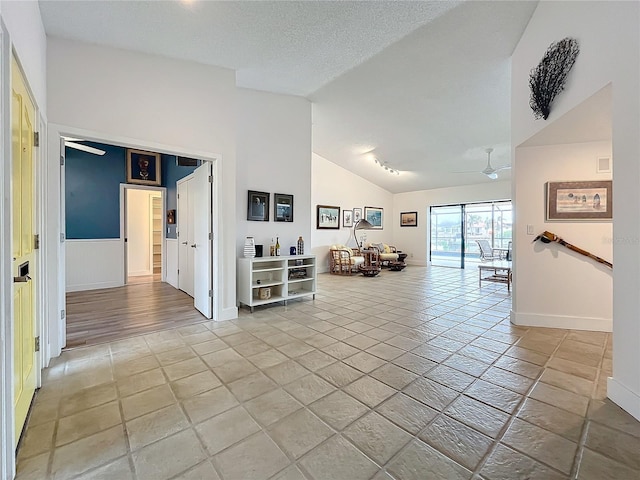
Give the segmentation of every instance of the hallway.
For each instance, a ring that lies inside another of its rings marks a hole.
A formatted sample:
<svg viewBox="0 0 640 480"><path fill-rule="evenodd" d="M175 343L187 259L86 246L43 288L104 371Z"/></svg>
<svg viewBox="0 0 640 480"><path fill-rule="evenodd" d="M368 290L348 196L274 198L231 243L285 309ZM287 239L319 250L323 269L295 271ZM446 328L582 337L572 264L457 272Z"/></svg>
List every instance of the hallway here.
<svg viewBox="0 0 640 480"><path fill-rule="evenodd" d="M63 353L46 371L18 457L18 479L131 479L314 480L535 479L637 479L640 475L640 423L606 399L606 377L611 373L611 335L605 333L514 327L508 321L511 300L504 285L478 285L476 270L410 267L400 272L383 271L377 278L320 275L317 300L292 301L288 306L259 307L253 315L243 308L237 321L200 323Z"/></svg>

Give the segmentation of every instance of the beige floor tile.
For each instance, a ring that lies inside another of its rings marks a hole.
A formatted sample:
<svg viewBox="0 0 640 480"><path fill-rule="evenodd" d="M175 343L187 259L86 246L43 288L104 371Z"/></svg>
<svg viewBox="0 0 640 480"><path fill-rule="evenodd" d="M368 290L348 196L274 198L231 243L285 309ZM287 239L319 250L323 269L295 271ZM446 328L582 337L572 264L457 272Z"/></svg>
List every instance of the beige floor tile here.
<svg viewBox="0 0 640 480"><path fill-rule="evenodd" d="M157 368L145 372L121 378L117 380L117 387L120 394L123 397L135 394L153 387L165 384L167 381L161 368Z"/></svg>
<svg viewBox="0 0 640 480"><path fill-rule="evenodd" d="M436 410L441 411L447 407L451 402L459 396L458 392L431 380L424 378L419 378L404 389L403 393Z"/></svg>
<svg viewBox="0 0 640 480"><path fill-rule="evenodd" d="M273 390L277 388L278 385L261 372L257 372L230 383L228 387L238 400L242 402L246 401Z"/></svg>
<svg viewBox="0 0 640 480"><path fill-rule="evenodd" d="M198 439L192 430L186 430L147 446L133 453L132 456L136 471L138 480L165 480L194 466L204 460L206 456Z"/></svg>
<svg viewBox="0 0 640 480"><path fill-rule="evenodd" d="M416 355L412 353L407 353L393 360L392 363L408 370L418 375L422 375L429 371L437 365L437 363L420 356Z"/></svg>
<svg viewBox="0 0 640 480"><path fill-rule="evenodd" d="M219 467L223 478L249 480L266 480L289 464L289 460L272 440L263 431L244 440L238 444L215 456L214 460Z"/></svg>
<svg viewBox="0 0 640 480"><path fill-rule="evenodd" d="M242 355L237 352L231 348L225 348L227 349L219 350L215 351L202 356L202 360L211 368L218 367L227 363L243 359Z"/></svg>
<svg viewBox="0 0 640 480"><path fill-rule="evenodd" d="M123 457L98 468L87 472L79 477L76 477L76 480L110 480L114 479L121 480L134 480L135 478L130 465L128 457Z"/></svg>
<svg viewBox="0 0 640 480"><path fill-rule="evenodd" d="M435 418L438 412L411 398L402 393L398 393L377 407L377 411L391 421L405 430L415 435L426 426L429 422Z"/></svg>
<svg viewBox="0 0 640 480"><path fill-rule="evenodd" d="M545 369L545 370L540 378L540 381L586 397L590 397L593 389L593 382L577 376L551 369Z"/></svg>
<svg viewBox="0 0 640 480"><path fill-rule="evenodd" d="M344 386L354 381L364 375L362 372L342 362L336 362L317 371L316 374L320 376L334 385L339 388Z"/></svg>
<svg viewBox="0 0 640 480"><path fill-rule="evenodd" d="M522 454L502 445L498 445L496 449L487 460L480 472L483 478L491 480L512 480L517 479L540 480L568 480L568 477Z"/></svg>
<svg viewBox="0 0 640 480"><path fill-rule="evenodd" d="M215 470L210 461L204 461L189 470L174 478L173 480L221 480L218 474Z"/></svg>
<svg viewBox="0 0 640 480"><path fill-rule="evenodd" d="M122 423L118 402L113 401L107 404L92 408L60 419L58 425L56 437L56 446L63 445L104 430Z"/></svg>
<svg viewBox="0 0 640 480"><path fill-rule="evenodd" d="M425 374L424 376L441 384L460 392L464 391L468 387L476 380L476 377L467 374L455 369L443 365L439 365Z"/></svg>
<svg viewBox="0 0 640 480"><path fill-rule="evenodd" d="M640 478L640 471L632 469L589 449L583 449L580 466L579 465L577 480L635 480Z"/></svg>
<svg viewBox="0 0 640 480"><path fill-rule="evenodd" d="M368 373L381 366L387 363L386 361L379 358L369 353L365 352L360 352L352 356L343 360L344 363L365 373Z"/></svg>
<svg viewBox="0 0 640 480"><path fill-rule="evenodd" d="M484 380L521 394L526 394L529 389L534 382L533 380L527 377L520 375L495 367L491 367L480 377Z"/></svg>
<svg viewBox="0 0 640 480"><path fill-rule="evenodd" d="M288 360L287 356L275 349L271 349L261 353L248 357L248 360L256 366L261 369L265 369L284 362Z"/></svg>
<svg viewBox="0 0 640 480"><path fill-rule="evenodd" d="M285 385L307 375L311 372L305 368L294 360L289 360L275 366L264 369L264 372L277 383L280 385Z"/></svg>
<svg viewBox="0 0 640 480"><path fill-rule="evenodd" d="M220 381L211 371L204 371L175 381L170 384L177 398L184 399L217 387L221 385Z"/></svg>
<svg viewBox="0 0 640 480"><path fill-rule="evenodd" d="M290 466L290 467L281 472L272 479L274 480L306 480L306 478L296 466Z"/></svg>
<svg viewBox="0 0 640 480"><path fill-rule="evenodd" d="M540 352L536 352L529 349L523 348L516 345L511 347L505 354L506 356L528 362L540 366L544 366L548 359L550 354L545 354Z"/></svg>
<svg viewBox="0 0 640 480"><path fill-rule="evenodd" d="M208 370L207 365L203 363L200 358L195 357L187 360L176 362L162 368L170 381L174 381Z"/></svg>
<svg viewBox="0 0 640 480"><path fill-rule="evenodd" d="M174 434L188 427L189 423L178 405L172 405L134 419L126 423L126 428L131 450L134 451L151 443Z"/></svg>
<svg viewBox="0 0 640 480"><path fill-rule="evenodd" d="M343 431L343 435L348 438L364 453L380 465L384 464L388 461L405 445L413 438L410 434L401 429L379 414L375 412L371 412L355 422Z"/></svg>
<svg viewBox="0 0 640 480"><path fill-rule="evenodd" d="M195 427L196 431L201 439L209 454L214 455L241 440L261 430L260 426L255 422L243 407L238 406L201 423Z"/></svg>
<svg viewBox="0 0 640 480"><path fill-rule="evenodd" d="M150 355L123 363L114 365L114 370L116 378L120 378L132 375L156 368L160 366L160 364L154 356Z"/></svg>
<svg viewBox="0 0 640 480"><path fill-rule="evenodd" d="M576 414L582 416L586 415L589 402L589 398L578 395L558 387L539 382L535 386L529 395L530 397L546 403L551 403L555 406Z"/></svg>
<svg viewBox="0 0 640 480"><path fill-rule="evenodd" d="M397 366L391 363L388 363L380 367L370 373L370 376L398 390L400 390L416 379L418 375Z"/></svg>
<svg viewBox="0 0 640 480"><path fill-rule="evenodd" d="M636 437L640 437L640 423L629 414L611 401L607 399L603 401L591 401L588 410L588 414L589 418L595 421L630 434Z"/></svg>
<svg viewBox="0 0 640 480"><path fill-rule="evenodd" d="M190 347L199 355L203 355L226 349L228 348L228 345L221 340L216 338L216 339L193 345Z"/></svg>
<svg viewBox="0 0 640 480"><path fill-rule="evenodd" d="M598 368L589 366L554 356L548 361L547 367L550 368L592 381L596 379L598 372Z"/></svg>
<svg viewBox="0 0 640 480"><path fill-rule="evenodd" d="M369 459L361 452L350 443L339 435L335 435L328 441L315 449L301 460L300 464L305 471L309 472L314 480L336 480L340 479L359 480L369 480L378 470L378 466Z"/></svg>
<svg viewBox="0 0 640 480"><path fill-rule="evenodd" d="M242 359L238 360L232 361L216 367L212 367L213 372L225 383L229 383L239 379L258 371L257 367L256 367L246 359Z"/></svg>
<svg viewBox="0 0 640 480"><path fill-rule="evenodd" d="M553 356L585 365L593 367L598 367L601 363L604 352L604 345L594 345L573 340L565 339Z"/></svg>
<svg viewBox="0 0 640 480"><path fill-rule="evenodd" d="M16 480L41 480L46 478L50 454L52 453L48 452L33 457L22 459L18 459L16 467Z"/></svg>
<svg viewBox="0 0 640 480"><path fill-rule="evenodd" d="M498 386L482 380L478 380L465 391L465 395L480 401L499 409L512 415L522 400L523 396L510 390Z"/></svg>
<svg viewBox="0 0 640 480"><path fill-rule="evenodd" d="M345 343L361 350L364 350L373 346L379 343L379 340L370 337L362 334L358 334L348 338L344 341ZM371 329L371 327L368 328Z"/></svg>
<svg viewBox="0 0 640 480"><path fill-rule="evenodd" d="M56 426L56 421L51 421L49 422L34 426L29 426L21 441L22 443L19 450L19 459L25 459L45 452L49 452L53 447L53 438Z"/></svg>
<svg viewBox="0 0 640 480"><path fill-rule="evenodd" d="M473 376L478 377L484 373L490 366L489 364L458 354L454 354L442 363L447 366Z"/></svg>
<svg viewBox="0 0 640 480"><path fill-rule="evenodd" d="M518 417L540 427L565 437L577 443L581 436L585 419L584 417L539 401L528 397L518 413Z"/></svg>
<svg viewBox="0 0 640 480"><path fill-rule="evenodd" d="M577 444L566 439L560 436L524 421L516 418L505 434L502 440L504 443L524 453L541 462L551 466L567 475L570 473L573 462L577 449Z"/></svg>
<svg viewBox="0 0 640 480"><path fill-rule="evenodd" d="M509 419L509 415L501 411L468 397L460 396L446 409L446 413L457 420L495 439Z"/></svg>
<svg viewBox="0 0 640 480"><path fill-rule="evenodd" d="M276 422L303 407L304 406L281 388L259 396L250 401L246 402L244 406L255 419L264 427L268 426Z"/></svg>
<svg viewBox="0 0 640 480"><path fill-rule="evenodd" d="M194 358L196 354L193 351L193 350L186 346L181 346L179 348L162 352L156 354L156 357L162 366L166 366Z"/></svg>
<svg viewBox="0 0 640 480"><path fill-rule="evenodd" d="M423 442L419 440L413 440L410 445L403 450L386 468L394 477L406 480L423 480L427 478L454 480L471 479L471 472Z"/></svg>
<svg viewBox="0 0 640 480"><path fill-rule="evenodd" d="M373 408L397 392L398 391L373 378L368 376L365 376L344 387L344 391L363 403Z"/></svg>
<svg viewBox="0 0 640 480"><path fill-rule="evenodd" d="M161 385L131 396L125 398L121 400L122 408L125 420L129 420L138 416L154 411L172 404L176 401L169 385Z"/></svg>
<svg viewBox="0 0 640 480"><path fill-rule="evenodd" d="M419 438L461 465L472 471L476 468L493 443L492 439L461 423L451 418L441 414L437 419L428 426L420 433Z"/></svg>
<svg viewBox="0 0 640 480"><path fill-rule="evenodd" d="M196 424L200 422L232 408L239 404L237 400L225 385L216 388L189 398L182 402L183 407L189 418L192 423Z"/></svg>
<svg viewBox="0 0 640 480"><path fill-rule="evenodd" d="M54 450L51 471L52 477L56 479L67 479L124 455L127 451L123 427L120 425L60 447Z"/></svg>
<svg viewBox="0 0 640 480"><path fill-rule="evenodd" d="M337 360L329 355L317 350L312 351L296 358L296 361L309 370L314 371L314 372L331 364Z"/></svg>
<svg viewBox="0 0 640 480"><path fill-rule="evenodd" d="M73 394L62 398L60 403L59 414L62 417L69 415L116 400L117 396L116 383L107 383L81 390Z"/></svg>
<svg viewBox="0 0 640 480"><path fill-rule="evenodd" d="M540 374L542 372L543 368L536 364L519 359L510 357L505 355L498 360L494 365L503 369L535 380Z"/></svg>
<svg viewBox="0 0 640 480"><path fill-rule="evenodd" d="M286 453L292 457L297 459L321 443L333 434L333 430L312 413L308 410L304 409L291 414L272 426L268 430L269 434L282 449Z"/></svg>
<svg viewBox="0 0 640 480"><path fill-rule="evenodd" d="M356 348L341 342L338 342L319 349L331 356L339 360L343 360L346 358L358 353L360 351Z"/></svg>
<svg viewBox="0 0 640 480"><path fill-rule="evenodd" d="M336 430L341 430L354 421L369 411L368 407L352 397L341 391L336 391L309 405L309 409L313 411L320 418Z"/></svg>
<svg viewBox="0 0 640 480"><path fill-rule="evenodd" d="M298 400L304 404L307 405L323 397L336 390L332 385L318 376L313 374L311 374L296 380L284 386L284 389Z"/></svg>
<svg viewBox="0 0 640 480"><path fill-rule="evenodd" d="M591 450L609 457L629 467L640 471L640 438L638 438L595 422L588 422L585 446Z"/></svg>

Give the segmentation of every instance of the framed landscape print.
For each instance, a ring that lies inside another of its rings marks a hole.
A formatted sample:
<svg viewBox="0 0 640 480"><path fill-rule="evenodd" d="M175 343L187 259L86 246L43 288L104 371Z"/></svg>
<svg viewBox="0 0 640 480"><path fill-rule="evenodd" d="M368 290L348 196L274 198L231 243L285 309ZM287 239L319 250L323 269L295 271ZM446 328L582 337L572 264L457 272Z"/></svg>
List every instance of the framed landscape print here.
<svg viewBox="0 0 640 480"><path fill-rule="evenodd" d="M401 212L400 217L400 226L403 227L416 227L417 225L417 212Z"/></svg>
<svg viewBox="0 0 640 480"><path fill-rule="evenodd" d="M317 205L317 229L340 229L340 207L335 206Z"/></svg>
<svg viewBox="0 0 640 480"><path fill-rule="evenodd" d="M293 195L274 193L274 216L276 222L293 222Z"/></svg>
<svg viewBox="0 0 640 480"><path fill-rule="evenodd" d="M364 218L372 225L371 229L383 229L383 208L375 207L364 207Z"/></svg>
<svg viewBox="0 0 640 480"><path fill-rule="evenodd" d="M555 221L585 221L612 220L612 181L602 181L546 182L547 203L546 220Z"/></svg>
<svg viewBox="0 0 640 480"><path fill-rule="evenodd" d="M254 221L269 221L269 200L270 194L267 192L252 191L248 190L248 203L247 220Z"/></svg>

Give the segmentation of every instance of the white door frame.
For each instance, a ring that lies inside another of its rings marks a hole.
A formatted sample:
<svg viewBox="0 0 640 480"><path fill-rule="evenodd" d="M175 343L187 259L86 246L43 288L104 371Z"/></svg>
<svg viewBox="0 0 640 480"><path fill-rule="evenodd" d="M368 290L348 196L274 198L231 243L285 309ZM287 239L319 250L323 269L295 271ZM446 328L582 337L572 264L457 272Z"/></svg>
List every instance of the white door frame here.
<svg viewBox="0 0 640 480"><path fill-rule="evenodd" d="M126 229L127 208L126 207L127 191L131 189L137 190L158 191L161 195L163 210L162 216L163 220L163 232L161 250L162 257L161 276L162 281L166 280L166 250L165 246L166 238L166 187L161 187L131 184L126 184L120 183L120 242L123 253L124 264L123 273L124 271L123 284L127 285L128 273L128 260L127 243L125 240L127 234Z"/></svg>
<svg viewBox="0 0 640 480"><path fill-rule="evenodd" d="M176 206L177 224L176 235L178 242L177 249L178 247L178 265L177 288L190 295L192 295L181 288L180 283L180 276L179 272L181 263L180 264L181 254L181 240L185 240L184 239L184 232L181 231L181 225L185 225L181 220L182 212L179 206L180 205L179 190L181 185L192 180L194 176L193 172L180 179L176 183ZM191 270L192 277L193 275L193 267ZM180 237L182 233L183 233L182 239ZM182 199L183 201L186 199ZM192 283L193 285L193 278Z"/></svg>
<svg viewBox="0 0 640 480"><path fill-rule="evenodd" d="M64 223L64 183L61 177L61 168L50 168L47 180L46 197L48 207L51 215L46 219L52 241L50 247L54 252L49 251L48 260L53 263L53 267L48 269L47 288L51 289L50 294L51 300L48 311L48 319L50 323L49 338L51 345L50 357L45 360L59 355L65 343L66 319L60 319L60 313L65 307L65 285L64 240L60 241L53 239L54 236L63 239L65 230ZM167 154L197 158L211 162L213 166L216 197L214 204L214 233L222 230L221 218L218 213L220 201L221 179L220 175L222 156L214 153L189 149L185 147L165 145L160 143L67 126L49 122L48 141L49 162L59 157L61 136L78 137L92 141ZM221 242L215 242L213 265L220 265L219 260L222 256ZM222 269L216 269L216 286L222 285ZM213 302L218 307L214 312L214 320L222 316L221 303ZM58 302L54 301L52 292L58 292Z"/></svg>

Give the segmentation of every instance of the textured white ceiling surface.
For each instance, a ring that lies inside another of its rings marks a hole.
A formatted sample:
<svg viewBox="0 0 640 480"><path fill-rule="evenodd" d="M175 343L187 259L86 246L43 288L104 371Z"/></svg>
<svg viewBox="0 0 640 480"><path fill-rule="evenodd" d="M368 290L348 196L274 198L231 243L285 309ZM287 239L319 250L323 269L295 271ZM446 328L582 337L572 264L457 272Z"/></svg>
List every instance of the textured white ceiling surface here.
<svg viewBox="0 0 640 480"><path fill-rule="evenodd" d="M494 167L510 163L510 57L538 1L229 1L40 1L39 5L47 35L183 59L235 69L237 86L267 91L306 96L313 102L313 151L394 193L489 181L479 172L486 166L486 147L496 148L491 160ZM401 175L391 175L373 161L373 157L399 171Z"/></svg>

